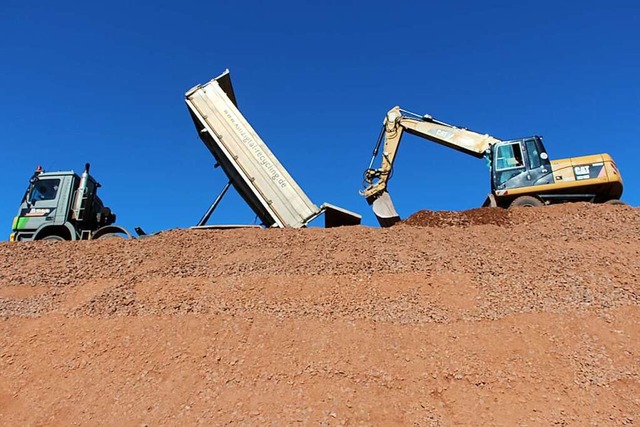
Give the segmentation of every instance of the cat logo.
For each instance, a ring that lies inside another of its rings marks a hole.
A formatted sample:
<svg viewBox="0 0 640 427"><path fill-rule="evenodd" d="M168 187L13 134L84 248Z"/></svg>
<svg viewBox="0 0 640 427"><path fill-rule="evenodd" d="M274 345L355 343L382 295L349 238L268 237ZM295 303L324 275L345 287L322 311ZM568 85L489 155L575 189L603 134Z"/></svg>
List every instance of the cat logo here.
<svg viewBox="0 0 640 427"><path fill-rule="evenodd" d="M575 166L574 169L576 180L580 180L589 179L590 177L590 166L588 165L584 165L582 166Z"/></svg>
<svg viewBox="0 0 640 427"><path fill-rule="evenodd" d="M428 129L427 133L444 140L449 140L455 135L454 133L449 131L436 128L432 129Z"/></svg>
<svg viewBox="0 0 640 427"><path fill-rule="evenodd" d="M590 169L589 165L584 165L586 166L578 166L574 167L574 171L576 175L589 175L590 173Z"/></svg>

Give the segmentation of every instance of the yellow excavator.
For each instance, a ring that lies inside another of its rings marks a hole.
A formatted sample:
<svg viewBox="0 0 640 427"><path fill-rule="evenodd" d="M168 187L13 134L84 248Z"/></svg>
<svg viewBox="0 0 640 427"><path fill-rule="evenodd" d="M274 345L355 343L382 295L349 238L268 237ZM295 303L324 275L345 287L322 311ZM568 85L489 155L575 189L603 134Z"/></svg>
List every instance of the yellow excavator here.
<svg viewBox="0 0 640 427"><path fill-rule="evenodd" d="M394 163L402 136L406 132L487 161L490 167L491 191L482 206L499 207L521 206L530 207L574 201L586 201L596 203L625 204L620 199L623 189L623 182L619 170L609 154L600 154L550 161L541 137L537 136L504 141L486 134L482 134L437 120L429 115L419 115L402 109L397 106L388 111L370 163L364 174L364 189L360 192L371 206L381 226L387 228L400 220L387 190L388 182L392 175ZM372 167L380 152L382 147L380 168Z"/></svg>

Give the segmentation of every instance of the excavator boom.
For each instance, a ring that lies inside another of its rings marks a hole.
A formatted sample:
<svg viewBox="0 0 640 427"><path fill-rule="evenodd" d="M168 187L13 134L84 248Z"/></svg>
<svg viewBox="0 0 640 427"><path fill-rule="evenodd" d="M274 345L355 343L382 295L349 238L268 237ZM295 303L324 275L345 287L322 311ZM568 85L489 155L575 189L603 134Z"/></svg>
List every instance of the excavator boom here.
<svg viewBox="0 0 640 427"><path fill-rule="evenodd" d="M364 172L365 188L361 193L372 207L375 214L381 226L386 227L400 220L387 191L387 184L392 174L393 166L400 142L404 132L432 141L478 158L482 158L491 146L502 141L486 134L481 134L439 121L428 115L421 116L402 109L397 106L388 111L384 121L383 128L373 153L369 168ZM381 145L383 150L381 165L378 169L372 168L373 164L378 156Z"/></svg>

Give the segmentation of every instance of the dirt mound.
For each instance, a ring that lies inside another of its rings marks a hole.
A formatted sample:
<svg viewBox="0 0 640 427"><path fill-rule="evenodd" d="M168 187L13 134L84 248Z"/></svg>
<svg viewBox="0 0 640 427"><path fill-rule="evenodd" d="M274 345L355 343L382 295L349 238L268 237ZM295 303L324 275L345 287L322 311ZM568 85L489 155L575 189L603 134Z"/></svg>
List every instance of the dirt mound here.
<svg viewBox="0 0 640 427"><path fill-rule="evenodd" d="M430 425L474 424L505 425L632 425L640 420L640 227L640 211L629 207L573 204L539 208L504 210L482 209L458 213L419 213L391 229L356 227L338 229L270 230L245 229L218 231L173 230L148 239L128 241L0 243L0 419L6 425L130 424L217 424Z"/></svg>
<svg viewBox="0 0 640 427"><path fill-rule="evenodd" d="M453 211L431 211L425 210L417 212L402 222L403 223L410 226L427 227L436 227L459 226L466 227L474 225L492 224L502 226L510 224L510 216L508 210L500 208L478 208L459 212Z"/></svg>

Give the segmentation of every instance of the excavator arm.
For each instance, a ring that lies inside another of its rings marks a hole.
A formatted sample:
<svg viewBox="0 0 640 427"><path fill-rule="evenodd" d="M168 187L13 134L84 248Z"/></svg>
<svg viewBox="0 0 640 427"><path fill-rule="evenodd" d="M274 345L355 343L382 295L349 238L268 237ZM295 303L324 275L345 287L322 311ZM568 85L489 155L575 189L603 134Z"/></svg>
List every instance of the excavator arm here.
<svg viewBox="0 0 640 427"><path fill-rule="evenodd" d="M486 134L481 134L439 121L428 115L421 116L404 110L397 106L388 111L384 121L383 127L373 152L370 164L364 175L365 187L361 193L372 207L382 227L386 227L392 225L400 220L387 191L387 184L392 175L395 158L404 132L414 135L482 159L491 146L502 141ZM381 164L379 168L372 167L382 146Z"/></svg>

